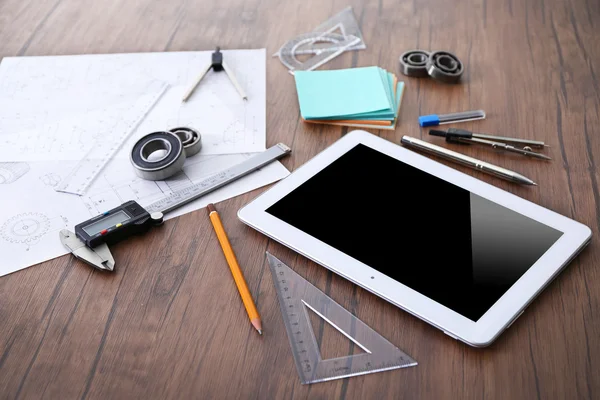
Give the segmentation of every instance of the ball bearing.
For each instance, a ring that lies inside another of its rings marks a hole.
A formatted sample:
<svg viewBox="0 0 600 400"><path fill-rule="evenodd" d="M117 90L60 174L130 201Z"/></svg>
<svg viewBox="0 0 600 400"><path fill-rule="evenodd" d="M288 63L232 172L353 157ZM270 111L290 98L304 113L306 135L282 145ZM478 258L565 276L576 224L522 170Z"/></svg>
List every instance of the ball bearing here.
<svg viewBox="0 0 600 400"><path fill-rule="evenodd" d="M163 180L175 174L181 170L185 162L186 157L181 139L172 132L152 132L139 139L133 147L131 152L130 159L136 173L140 177L147 180ZM163 154L159 157L151 157L151 154L161 150Z"/></svg>
<svg viewBox="0 0 600 400"><path fill-rule="evenodd" d="M196 154L201 150L202 146L201 137L199 133L193 129L188 127L179 127L168 130L173 133L179 137L183 144L184 150L186 157L190 157Z"/></svg>
<svg viewBox="0 0 600 400"><path fill-rule="evenodd" d="M459 81L464 71L463 63L454 54L444 51L437 51L431 53L426 63L426 68L427 72L432 78L445 83L455 83Z"/></svg>
<svg viewBox="0 0 600 400"><path fill-rule="evenodd" d="M411 50L402 54L399 59L400 67L401 72L406 76L417 77L427 77L428 75L426 65L429 58L429 52L422 50Z"/></svg>

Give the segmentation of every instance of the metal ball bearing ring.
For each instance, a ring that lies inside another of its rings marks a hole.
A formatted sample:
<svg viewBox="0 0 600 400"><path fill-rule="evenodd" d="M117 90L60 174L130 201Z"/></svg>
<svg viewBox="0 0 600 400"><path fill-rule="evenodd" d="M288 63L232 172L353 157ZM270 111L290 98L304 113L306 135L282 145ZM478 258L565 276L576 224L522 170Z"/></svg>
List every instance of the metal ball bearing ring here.
<svg viewBox="0 0 600 400"><path fill-rule="evenodd" d="M138 140L131 151L130 160L134 167L136 173L139 177L149 180L163 180L175 174L181 170L185 162L186 157L181 139L175 134L170 132L156 132L146 135ZM162 149L165 153L159 158L150 158L151 154Z"/></svg>
<svg viewBox="0 0 600 400"><path fill-rule="evenodd" d="M426 64L430 54L426 51L422 50L411 50L402 54L399 59L400 67L401 72L405 75L413 77L427 77L428 75Z"/></svg>
<svg viewBox="0 0 600 400"><path fill-rule="evenodd" d="M182 142L184 150L186 157L190 157L195 155L201 150L202 146L201 137L199 133L193 129L188 127L179 127L168 130L173 133L179 137Z"/></svg>
<svg viewBox="0 0 600 400"><path fill-rule="evenodd" d="M430 54L426 64L426 68L429 75L433 78L442 82L449 83L455 83L459 81L464 71L464 67L462 63L454 54L443 51L437 51Z"/></svg>

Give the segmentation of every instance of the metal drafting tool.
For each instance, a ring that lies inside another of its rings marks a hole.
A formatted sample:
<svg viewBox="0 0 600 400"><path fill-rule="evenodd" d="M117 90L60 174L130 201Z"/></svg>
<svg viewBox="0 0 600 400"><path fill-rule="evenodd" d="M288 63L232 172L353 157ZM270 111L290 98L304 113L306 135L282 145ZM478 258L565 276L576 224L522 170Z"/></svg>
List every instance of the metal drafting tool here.
<svg viewBox="0 0 600 400"><path fill-rule="evenodd" d="M247 100L247 96L237 80L234 74L232 69L228 67L223 58L223 55L220 50L220 47L217 47L215 51L212 55L211 63L207 64L207 65L202 71L194 83L186 93L183 98L181 102L186 102L193 93L204 77L209 70L212 69L216 72L224 70L232 83L242 98L243 100Z"/></svg>
<svg viewBox="0 0 600 400"><path fill-rule="evenodd" d="M418 120L421 127L434 126L451 123L472 121L475 120L485 119L486 115L485 110L476 110L472 111L459 112L446 114L433 114L429 115L419 116Z"/></svg>
<svg viewBox="0 0 600 400"><path fill-rule="evenodd" d="M511 182L520 184L538 186L535 182L528 178L518 173L465 155L409 136L403 136L401 140L402 144L422 151L466 166L471 168L488 174L493 175Z"/></svg>
<svg viewBox="0 0 600 400"><path fill-rule="evenodd" d="M317 68L345 51L364 49L366 48L358 22L355 17L353 12L352 7L347 7L339 13L332 17L322 24L317 27L314 31L300 35L286 42L273 56L278 56L283 64L289 69L291 74L296 70L300 70L309 71ZM313 57L305 61L300 61L297 56L313 54Z"/></svg>
<svg viewBox="0 0 600 400"><path fill-rule="evenodd" d="M87 247L85 243L78 238L77 238L75 234L67 229L63 229L59 233L60 238L63 245L77 258L100 270L113 271L115 264L114 259L106 243L100 245L93 249Z"/></svg>
<svg viewBox="0 0 600 400"><path fill-rule="evenodd" d="M292 150L284 144L280 143L230 168L220 172L202 181L183 189L174 192L170 195L145 207L141 206L134 201L129 201L115 208L81 223L75 226L75 233L65 230L60 231L61 241L66 248L77 257L98 269L112 271L115 265L113 258L107 245L120 241L136 234L144 233L152 227L162 223L165 214L237 180L262 167L289 154Z"/></svg>
<svg viewBox="0 0 600 400"><path fill-rule="evenodd" d="M550 157L540 153L534 152L530 146L526 146L522 148L518 148L504 142L504 139L511 139L512 143L517 143L521 139L513 138L503 138L499 136L495 136L496 140L492 140L480 138L478 134L466 130L451 128L446 131L436 130L433 129L429 131L429 134L434 136L445 137L447 142L451 143L470 144L478 144L505 151L545 160L551 160ZM544 142L537 142L542 143L542 147Z"/></svg>
<svg viewBox="0 0 600 400"><path fill-rule="evenodd" d="M83 195L89 186L119 150L127 139L135 130L166 91L168 85L162 82L156 82L157 88L153 95L148 98L143 106L144 111L136 119L128 129L114 133L110 140L103 140L100 138L97 142L69 173L57 186L55 190L61 192Z"/></svg>
<svg viewBox="0 0 600 400"><path fill-rule="evenodd" d="M416 366L417 362L367 325L299 275L282 262L267 252L267 256L288 337L299 376L302 384L315 383L407 367ZM352 342L348 356L325 359L321 357L318 343L309 318L309 312L313 312ZM365 353L352 354L354 346L358 346Z"/></svg>
<svg viewBox="0 0 600 400"><path fill-rule="evenodd" d="M535 148L542 149L549 146L544 143L546 142L527 139L507 137L501 136L490 135L452 128L447 131L449 132L453 129L452 133L456 136L460 135L464 137L475 138L506 143L515 144L526 146L531 148Z"/></svg>

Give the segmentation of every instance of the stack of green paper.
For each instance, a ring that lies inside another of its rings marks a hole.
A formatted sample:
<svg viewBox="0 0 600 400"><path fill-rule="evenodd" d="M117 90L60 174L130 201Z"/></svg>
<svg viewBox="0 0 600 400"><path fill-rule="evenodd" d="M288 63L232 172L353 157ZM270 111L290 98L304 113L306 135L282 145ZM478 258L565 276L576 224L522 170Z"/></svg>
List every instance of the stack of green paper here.
<svg viewBox="0 0 600 400"><path fill-rule="evenodd" d="M294 75L302 118L307 122L320 123L382 129L394 129L400 107L404 87L404 83L398 81L395 75L379 67L365 67L339 70L317 71L296 71Z"/></svg>

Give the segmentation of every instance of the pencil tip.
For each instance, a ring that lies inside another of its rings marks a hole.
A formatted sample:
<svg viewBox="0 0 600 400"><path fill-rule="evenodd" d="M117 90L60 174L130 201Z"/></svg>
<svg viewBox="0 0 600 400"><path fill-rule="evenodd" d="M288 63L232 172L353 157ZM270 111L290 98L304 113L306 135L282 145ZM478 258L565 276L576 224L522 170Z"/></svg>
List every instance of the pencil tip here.
<svg viewBox="0 0 600 400"><path fill-rule="evenodd" d="M251 322L252 326L256 329L259 334L262 335L262 325L259 317L252 319Z"/></svg>

